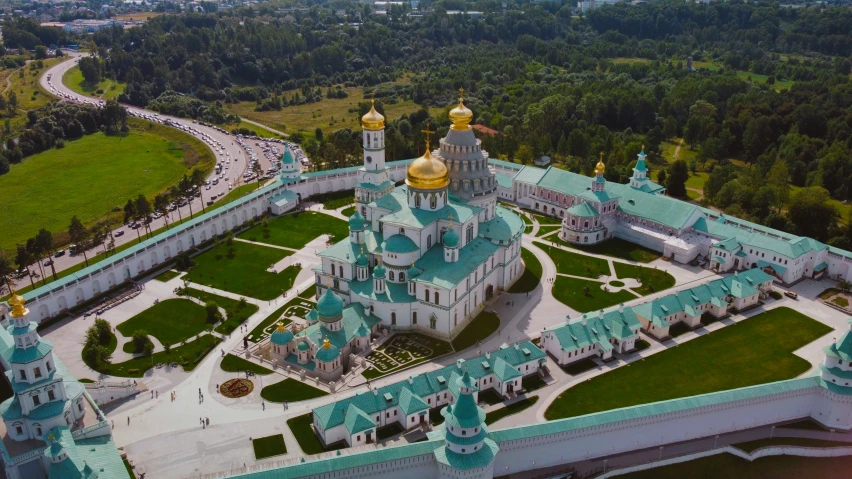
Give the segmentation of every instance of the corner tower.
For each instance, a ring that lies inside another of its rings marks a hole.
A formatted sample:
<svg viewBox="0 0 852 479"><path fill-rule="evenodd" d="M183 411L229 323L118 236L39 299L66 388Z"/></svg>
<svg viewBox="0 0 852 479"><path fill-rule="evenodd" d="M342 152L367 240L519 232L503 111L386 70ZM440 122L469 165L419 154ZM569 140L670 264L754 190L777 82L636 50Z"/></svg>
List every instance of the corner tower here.
<svg viewBox="0 0 852 479"><path fill-rule="evenodd" d="M367 215L366 205L374 200L391 192L394 185L385 166L385 140L384 133L385 119L375 108L374 99L371 99L371 110L362 117L362 144L364 152L363 167L358 170L358 182L355 189L355 198L362 215Z"/></svg>
<svg viewBox="0 0 852 479"><path fill-rule="evenodd" d="M473 118L473 112L464 105L463 87L460 91L459 104L450 111L449 115L452 125L446 136L440 140L440 144L436 156L445 162L449 171L450 183L450 193L471 205L484 208L480 220L487 221L494 217L496 204L497 181L495 175L488 166L488 153L481 148L481 141L475 137L470 124Z"/></svg>

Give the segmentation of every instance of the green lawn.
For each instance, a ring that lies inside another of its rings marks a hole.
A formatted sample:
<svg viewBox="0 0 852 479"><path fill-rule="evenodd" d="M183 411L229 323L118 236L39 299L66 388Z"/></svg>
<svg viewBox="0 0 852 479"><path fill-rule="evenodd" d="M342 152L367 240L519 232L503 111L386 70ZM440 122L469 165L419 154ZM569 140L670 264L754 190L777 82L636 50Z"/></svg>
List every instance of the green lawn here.
<svg viewBox="0 0 852 479"><path fill-rule="evenodd" d="M281 136L277 134L272 132L268 129L263 127L260 127L254 124L248 123L244 121L240 121L239 123L231 124L227 125L223 127L225 130L230 132L233 129L238 128L236 129L242 128L254 131L256 135L265 138L281 138Z"/></svg>
<svg viewBox="0 0 852 479"><path fill-rule="evenodd" d="M645 263L653 261L661 257L660 253L618 238L612 238L604 242L596 245L575 245L566 243L560 240L559 243L589 253L603 255L621 259ZM548 240L554 238L548 236Z"/></svg>
<svg viewBox="0 0 852 479"><path fill-rule="evenodd" d="M485 419L485 424L491 424L503 418L520 412L534 405L539 400L538 396L530 396L509 405L499 408L487 413Z"/></svg>
<svg viewBox="0 0 852 479"><path fill-rule="evenodd" d="M630 278L639 279L643 285L631 289L642 295L646 295L673 287L676 281L674 277L666 271L633 265L615 262L614 265L616 276L621 279Z"/></svg>
<svg viewBox="0 0 852 479"><path fill-rule="evenodd" d="M355 213L356 208L355 206L352 206L345 208L339 212L344 216L348 218Z"/></svg>
<svg viewBox="0 0 852 479"><path fill-rule="evenodd" d="M729 454L720 454L681 463L618 476L619 479L716 479L720 478L759 479L815 478L826 479L848 479L849 457L823 458L813 458L793 456L772 456L757 459L751 462Z"/></svg>
<svg viewBox="0 0 852 479"><path fill-rule="evenodd" d="M270 300L279 296L286 290L291 288L299 270L295 267L289 267L275 274L268 271L269 266L292 254L286 251L242 242L233 241L234 255L232 259L227 257L228 246L223 243L193 258L196 264L185 278L189 281L238 294L263 300Z"/></svg>
<svg viewBox="0 0 852 479"><path fill-rule="evenodd" d="M110 339L108 343L104 345L109 352L113 354L117 346L117 337L110 330ZM88 361L86 353L86 348L83 348L81 352L85 364L94 370L99 371L98 366L95 364Z"/></svg>
<svg viewBox="0 0 852 479"><path fill-rule="evenodd" d="M567 373L573 375L578 375L590 370L595 369L598 367L597 363L593 360L589 358L585 358L577 361L575 361L563 366L559 366Z"/></svg>
<svg viewBox="0 0 852 479"><path fill-rule="evenodd" d="M68 227L71 217L75 215L86 225L101 219L122 220L120 209L129 198L144 194L150 197L176 183L184 173L189 173L195 165L208 172L215 162L212 152L201 142L181 132L161 125L153 126L151 130L139 126L149 123L131 122L133 129L125 136L107 136L102 133L96 133L67 143L63 149L54 149L28 157L19 164L13 165L10 172L0 177L0 189L3 193L3 200L0 205L0 249L7 250L31 237L42 227L54 233L59 245L68 242L67 234L60 234ZM114 208L119 208L119 212L110 212Z"/></svg>
<svg viewBox="0 0 852 479"><path fill-rule="evenodd" d="M249 333L248 340L256 343L264 338L264 330L278 321L288 308L301 305L303 303L314 304L310 301L306 301L302 298L294 298L268 316ZM289 319L285 318L281 320L285 326L290 323Z"/></svg>
<svg viewBox="0 0 852 479"><path fill-rule="evenodd" d="M522 386L527 393L531 392L546 386L547 384L540 376L536 375L532 375L526 376L522 379Z"/></svg>
<svg viewBox="0 0 852 479"><path fill-rule="evenodd" d="M767 83L768 76L739 70L737 70L736 73L737 77L745 81L750 81L750 82L763 85ZM775 83L771 87L777 91L780 91L784 89L789 90L795 82L792 80L780 80L776 79Z"/></svg>
<svg viewBox="0 0 852 479"><path fill-rule="evenodd" d="M176 277L180 276L183 272L173 270L169 269L171 270L167 270L155 277L155 279L162 282L166 282Z"/></svg>
<svg viewBox="0 0 852 479"><path fill-rule="evenodd" d="M79 67L75 66L68 70L62 77L62 83L78 94L95 97L102 98L106 100L115 99L125 90L126 83L105 79L95 84L91 84L85 81ZM100 89L102 93L96 93Z"/></svg>
<svg viewBox="0 0 852 479"><path fill-rule="evenodd" d="M307 299L313 301L317 300L316 299L316 287L312 285L312 286L307 287L309 288L302 292L297 295L301 298Z"/></svg>
<svg viewBox="0 0 852 479"><path fill-rule="evenodd" d="M298 442L304 454L308 455L319 454L331 450L344 448L346 444L325 449L317 437L312 428L312 412L309 413L299 416L287 420L287 424Z"/></svg>
<svg viewBox="0 0 852 479"><path fill-rule="evenodd" d="M522 248L521 257L524 263L525 269L522 275L508 290L509 293L526 293L534 290L540 283L543 269L541 263L533 253L526 248Z"/></svg>
<svg viewBox="0 0 852 479"><path fill-rule="evenodd" d="M182 366L185 371L192 371L202 359L220 343L220 339L211 335L202 335L199 339L189 342L184 346L170 348L170 352L161 351L149 356L144 356L119 363L92 368L99 372L118 377L142 378L146 370L160 363L168 363L175 362Z"/></svg>
<svg viewBox="0 0 852 479"><path fill-rule="evenodd" d="M594 311L635 299L635 295L625 290L604 292L601 288L603 283L561 276L557 276L553 289L553 294L556 299L577 311L582 312ZM587 285L590 290L587 296L583 290Z"/></svg>
<svg viewBox="0 0 852 479"><path fill-rule="evenodd" d="M452 340L452 345L455 351L461 351L467 348L475 345L477 341L487 338L500 327L500 318L494 313L482 310L472 322L467 325L463 331Z"/></svg>
<svg viewBox="0 0 852 479"><path fill-rule="evenodd" d="M363 372L364 377L368 379L374 379L452 352L450 343L418 333L399 333L384 343L369 354L367 358L373 363L373 367Z"/></svg>
<svg viewBox="0 0 852 479"><path fill-rule="evenodd" d="M162 343L166 342L175 345L196 335L205 330L208 324L206 320L206 312L204 307L186 299L167 299L160 302L125 321L117 326L118 331L128 339L136 330L144 330L150 335L155 337Z"/></svg>
<svg viewBox="0 0 852 479"><path fill-rule="evenodd" d="M540 226L538 232L537 237L541 237L546 235L554 231L561 229L561 225L553 225L551 226ZM552 235L547 238L548 240L559 235L557 234Z"/></svg>
<svg viewBox="0 0 852 479"><path fill-rule="evenodd" d="M329 215L312 211L296 213L274 218L268 221L268 231L269 237L264 237L263 226L259 224L240 234L238 238L295 249L299 249L322 234L333 234L333 241L338 241L347 237L349 233L347 222Z"/></svg>
<svg viewBox="0 0 852 479"><path fill-rule="evenodd" d="M274 435L260 438L252 439L253 446L256 460L259 460L288 453L287 452L284 439L282 433Z"/></svg>
<svg viewBox="0 0 852 479"><path fill-rule="evenodd" d="M553 260L557 267L559 273L590 278L596 278L602 275L610 275L610 270L608 262L604 259L592 257L559 249L539 242L536 245L542 249Z"/></svg>
<svg viewBox="0 0 852 479"><path fill-rule="evenodd" d="M287 378L282 381L265 387L261 390L261 396L265 401L280 403L284 401L293 402L313 399L327 395L328 393L307 384L291 378Z"/></svg>
<svg viewBox="0 0 852 479"><path fill-rule="evenodd" d="M545 416L550 420L576 416L623 407L743 387L793 378L810 369L810 363L791 352L831 332L831 328L789 308L776 308L714 332L616 369L570 388L559 396L546 411Z"/></svg>
<svg viewBox="0 0 852 479"><path fill-rule="evenodd" d="M227 317L224 322L215 327L215 331L225 335L229 334L236 329L248 319L253 314L259 310L258 306L248 303L243 307L240 307L240 301L209 293L192 288L188 288L187 293L205 303L212 301L222 308L226 311Z"/></svg>
<svg viewBox="0 0 852 479"><path fill-rule="evenodd" d="M246 371L250 371L262 375L267 375L273 373L273 371L232 354L227 354L222 360L220 366L223 371L237 373Z"/></svg>

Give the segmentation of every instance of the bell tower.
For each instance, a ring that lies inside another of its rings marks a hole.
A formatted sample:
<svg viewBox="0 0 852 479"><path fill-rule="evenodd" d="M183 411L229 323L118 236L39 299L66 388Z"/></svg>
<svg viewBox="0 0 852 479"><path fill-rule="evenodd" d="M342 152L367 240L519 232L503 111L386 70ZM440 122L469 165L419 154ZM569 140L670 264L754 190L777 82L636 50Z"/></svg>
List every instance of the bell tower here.
<svg viewBox="0 0 852 479"><path fill-rule="evenodd" d="M358 182L355 189L355 197L360 213L365 216L367 215L366 205L374 200L391 192L394 185L385 166L385 118L375 108L375 101L371 97L371 109L361 118L362 128L363 166L358 173Z"/></svg>

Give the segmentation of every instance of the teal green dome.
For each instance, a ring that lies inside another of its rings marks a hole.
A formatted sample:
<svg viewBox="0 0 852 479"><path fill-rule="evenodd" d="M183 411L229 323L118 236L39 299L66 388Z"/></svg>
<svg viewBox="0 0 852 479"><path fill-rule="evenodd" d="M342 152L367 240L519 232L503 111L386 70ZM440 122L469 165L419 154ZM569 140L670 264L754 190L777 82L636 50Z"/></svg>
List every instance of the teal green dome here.
<svg viewBox="0 0 852 479"><path fill-rule="evenodd" d="M284 152L281 159L281 163L285 165L291 164L295 164L295 160L291 151L289 147L285 147Z"/></svg>
<svg viewBox="0 0 852 479"><path fill-rule="evenodd" d="M316 322L317 321L319 317L318 312L316 308L312 308L308 314L305 319L308 321L312 322Z"/></svg>
<svg viewBox="0 0 852 479"><path fill-rule="evenodd" d="M340 352L338 348L329 342L328 338L325 338L323 345L319 348L315 356L317 360L328 363L332 361L340 356Z"/></svg>
<svg viewBox="0 0 852 479"><path fill-rule="evenodd" d="M349 218L349 226L350 230L354 230L359 231L364 229L366 221L356 207L355 211Z"/></svg>
<svg viewBox="0 0 852 479"><path fill-rule="evenodd" d="M412 265L408 270L408 275L409 279L414 278L420 274L420 270L413 264Z"/></svg>
<svg viewBox="0 0 852 479"><path fill-rule="evenodd" d="M394 234L386 239L381 245L382 251L385 252L403 254L418 251L419 249L415 242L406 236L401 234Z"/></svg>
<svg viewBox="0 0 852 479"><path fill-rule="evenodd" d="M356 260L356 264L359 266L368 266L369 262L369 261L367 257L363 252L362 248L361 253L357 256Z"/></svg>
<svg viewBox="0 0 852 479"><path fill-rule="evenodd" d="M342 314L344 303L342 299L329 287L317 303L317 307L319 319L323 321L336 321Z"/></svg>
<svg viewBox="0 0 852 479"><path fill-rule="evenodd" d="M453 248L458 247L459 243L459 237L457 233L452 229L451 229L445 233L443 237L443 242L445 247L449 247Z"/></svg>
<svg viewBox="0 0 852 479"><path fill-rule="evenodd" d="M310 347L306 341L300 341L297 346L297 349L300 351L306 351L310 349Z"/></svg>
<svg viewBox="0 0 852 479"><path fill-rule="evenodd" d="M270 340L273 344L278 345L285 345L289 343L294 337L293 333L284 326L283 322L279 322L277 327L275 331L271 334Z"/></svg>
<svg viewBox="0 0 852 479"><path fill-rule="evenodd" d="M355 334L360 337L368 337L370 334L370 332L363 324L357 329Z"/></svg>
<svg viewBox="0 0 852 479"><path fill-rule="evenodd" d="M373 273L373 277L377 279L380 279L385 278L386 273L386 269L380 262L374 269Z"/></svg>

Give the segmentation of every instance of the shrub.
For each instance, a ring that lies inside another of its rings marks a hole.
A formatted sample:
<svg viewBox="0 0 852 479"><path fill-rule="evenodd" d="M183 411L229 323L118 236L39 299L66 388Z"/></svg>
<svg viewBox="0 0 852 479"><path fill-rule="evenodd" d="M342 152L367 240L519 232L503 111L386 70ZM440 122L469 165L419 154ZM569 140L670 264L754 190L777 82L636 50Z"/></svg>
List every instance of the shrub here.
<svg viewBox="0 0 852 479"><path fill-rule="evenodd" d="M136 368L131 368L133 369L128 369L127 374L128 372L128 375L132 376L139 373L139 370Z"/></svg>
<svg viewBox="0 0 852 479"><path fill-rule="evenodd" d="M782 298L782 294L780 292L776 291L773 290L768 293L770 297L777 300Z"/></svg>

